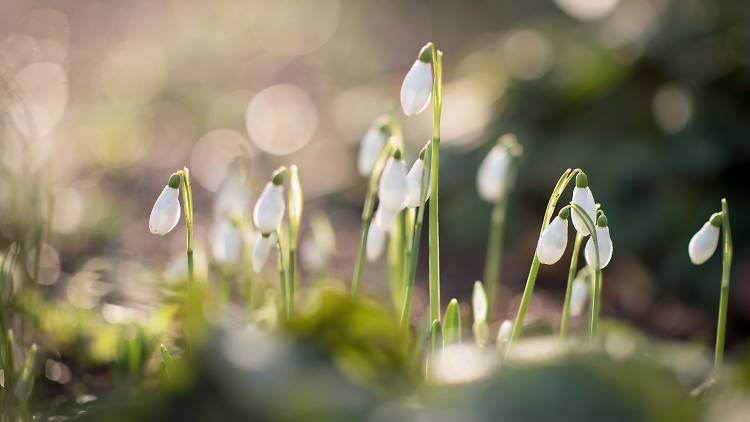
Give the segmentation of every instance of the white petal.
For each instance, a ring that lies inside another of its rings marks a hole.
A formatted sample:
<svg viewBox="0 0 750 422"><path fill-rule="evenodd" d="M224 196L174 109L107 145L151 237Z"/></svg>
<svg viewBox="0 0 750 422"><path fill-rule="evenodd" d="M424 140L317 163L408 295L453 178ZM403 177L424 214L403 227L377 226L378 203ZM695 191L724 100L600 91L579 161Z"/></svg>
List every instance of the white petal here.
<svg viewBox="0 0 750 422"><path fill-rule="evenodd" d="M239 230L226 219L222 219L212 228L211 237L211 243L213 256L218 262L227 263L236 262L241 255L242 247L242 236Z"/></svg>
<svg viewBox="0 0 750 422"><path fill-rule="evenodd" d="M417 159L407 175L407 194L404 205L409 208L417 208L420 204L419 198L421 191L421 185L424 169L424 161L421 159ZM427 188L425 195L426 198L429 198L429 182Z"/></svg>
<svg viewBox="0 0 750 422"><path fill-rule="evenodd" d="M606 267L610 261L613 253L613 246L609 231L609 227L600 227L596 226L596 231L599 250L600 268ZM593 268L595 268L595 255L593 243L593 239L589 238L587 241L584 251L584 255L587 263Z"/></svg>
<svg viewBox="0 0 750 422"><path fill-rule="evenodd" d="M258 234L255 240L254 245L252 257L252 265L253 269L256 273L261 271L269 255L271 249L272 243L272 238L274 234L265 237L260 234Z"/></svg>
<svg viewBox="0 0 750 422"><path fill-rule="evenodd" d="M576 278L573 282L571 289L570 308L570 315L575 317L581 315L587 304L588 300L588 285L584 278Z"/></svg>
<svg viewBox="0 0 750 422"><path fill-rule="evenodd" d="M568 235L568 222L557 215L540 236L537 247L536 254L542 264L551 265L558 261L564 253L566 248Z"/></svg>
<svg viewBox="0 0 750 422"><path fill-rule="evenodd" d="M596 224L596 204L592 192L588 186L584 188L575 187L573 193L572 202L580 207L590 217L592 222ZM573 224L577 231L584 236L588 235L589 231L584 222L575 210L571 210L571 213Z"/></svg>
<svg viewBox="0 0 750 422"><path fill-rule="evenodd" d="M698 265L702 264L705 262L712 256L716 249L718 244L720 229L709 222L706 222L696 234L691 239L688 246L688 250L690 259L693 264Z"/></svg>
<svg viewBox="0 0 750 422"><path fill-rule="evenodd" d="M285 207L285 203L283 193L283 187L280 185L275 185L271 182L268 182L256 203L253 213L253 220L256 227L261 233L269 233L275 231L280 225L284 215Z"/></svg>
<svg viewBox="0 0 750 422"><path fill-rule="evenodd" d="M387 210L380 207L375 211L374 221L373 225L377 226L379 230L386 233L390 233L393 227L396 217L398 213Z"/></svg>
<svg viewBox="0 0 750 422"><path fill-rule="evenodd" d="M507 171L510 163L510 156L505 147L496 144L482 162L477 173L477 186L480 197L484 200L490 202L497 202L505 195Z"/></svg>
<svg viewBox="0 0 750 422"><path fill-rule="evenodd" d="M403 160L397 160L391 157L386 164L379 182L379 189L378 193L380 200L380 207L396 213L400 211L404 208L404 203L407 193L407 172L405 164Z"/></svg>
<svg viewBox="0 0 750 422"><path fill-rule="evenodd" d="M380 153L386 142L386 137L379 127L373 127L367 131L361 142L358 157L358 170L361 176L369 176Z"/></svg>
<svg viewBox="0 0 750 422"><path fill-rule="evenodd" d="M481 282L477 281L474 285L472 295L472 308L474 312L474 321L486 321L488 314L488 306L486 293L483 286Z"/></svg>
<svg viewBox="0 0 750 422"><path fill-rule="evenodd" d="M416 60L405 77L401 89L400 98L403 111L408 116L414 115L423 111L429 104L432 95L433 83L432 64Z"/></svg>
<svg viewBox="0 0 750 422"><path fill-rule="evenodd" d="M179 200L179 189L165 186L155 203L152 209L149 219L149 229L153 234L164 235L170 232L178 223L181 211Z"/></svg>
<svg viewBox="0 0 750 422"><path fill-rule="evenodd" d="M498 331L497 339L497 343L500 345L506 343L510 340L512 332L513 326L513 322L509 320L504 320L501 324Z"/></svg>
<svg viewBox="0 0 750 422"><path fill-rule="evenodd" d="M366 246L366 254L368 261L374 262L379 259L383 252L385 247L386 236L386 232L381 230L376 224L371 224L369 228Z"/></svg>

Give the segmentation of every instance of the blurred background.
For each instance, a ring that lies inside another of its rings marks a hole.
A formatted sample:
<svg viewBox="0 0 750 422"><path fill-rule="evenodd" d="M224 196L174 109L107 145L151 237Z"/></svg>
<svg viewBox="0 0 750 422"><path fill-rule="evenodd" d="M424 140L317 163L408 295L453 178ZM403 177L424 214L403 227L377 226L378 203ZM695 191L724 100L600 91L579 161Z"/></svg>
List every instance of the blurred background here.
<svg viewBox="0 0 750 422"><path fill-rule="evenodd" d="M153 308L161 299L157 281L180 266L185 234L182 225L164 238L150 235L146 224L154 201L172 172L189 165L193 178L199 263L223 257L211 240L220 229L216 215L228 206L246 211L276 166L298 164L306 200L302 239L303 285L321 274L349 282L353 268L366 183L356 172L357 144L377 116L394 110L403 120L409 163L430 135L432 113L406 119L397 103L401 81L423 44L432 40L445 52L443 130L441 165L441 245L443 301L457 297L467 304L473 282L482 277L490 207L476 196L475 178L478 165L500 135L514 131L525 150L510 200L497 319L514 316L534 251L547 198L563 169L581 167L587 172L595 198L608 212L615 257L604 273L604 315L623 319L659 337L712 344L721 270L719 254L702 267L691 266L687 254L688 239L719 207L722 196L729 199L735 250L728 332L730 348L750 336L750 283L748 170L750 161L750 10L744 0L651 0L411 1L312 0L242 1L0 1L0 172L0 247L6 252L12 243L44 246L25 249L30 269L37 256L39 292L44 298L100 313L113 323ZM529 318L555 318L561 306L568 265L542 267ZM385 262L366 265L364 289L383 296L387 288ZM425 308L427 283L426 256L423 252L414 305ZM335 238L313 244L315 227L331 223Z"/></svg>

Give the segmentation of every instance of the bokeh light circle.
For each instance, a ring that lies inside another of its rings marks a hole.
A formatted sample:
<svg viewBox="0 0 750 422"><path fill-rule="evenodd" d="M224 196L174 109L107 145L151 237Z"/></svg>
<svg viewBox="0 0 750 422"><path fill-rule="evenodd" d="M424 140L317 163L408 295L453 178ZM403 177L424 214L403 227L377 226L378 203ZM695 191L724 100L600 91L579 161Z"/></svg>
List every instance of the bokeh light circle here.
<svg viewBox="0 0 750 422"><path fill-rule="evenodd" d="M249 143L243 135L236 131L227 129L218 129L209 132L202 136L194 146L190 158L190 165L191 173L201 186L211 191L215 191L224 179L231 163L239 158L252 156L252 152Z"/></svg>

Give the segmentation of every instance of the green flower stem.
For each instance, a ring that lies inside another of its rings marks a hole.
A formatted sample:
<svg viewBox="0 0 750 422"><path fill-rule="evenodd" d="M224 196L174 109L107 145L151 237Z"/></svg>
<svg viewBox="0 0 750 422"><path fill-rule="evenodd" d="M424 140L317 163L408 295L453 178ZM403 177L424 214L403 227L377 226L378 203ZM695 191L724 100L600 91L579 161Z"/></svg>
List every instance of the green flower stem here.
<svg viewBox="0 0 750 422"><path fill-rule="evenodd" d="M506 356L510 352L512 344L520 337L528 308L533 294L534 287L540 264L539 260L535 252L531 265L526 284L514 323L511 336L505 349ZM540 235L546 229L553 214L557 203L560 197L567 186L581 170L577 169L573 170L567 169L562 175L555 186L549 199L540 231Z"/></svg>
<svg viewBox="0 0 750 422"><path fill-rule="evenodd" d="M183 206L185 209L185 221L187 229L187 249L188 277L189 287L191 291L195 284L194 273L193 240L193 203L189 169L185 166L179 173L183 182Z"/></svg>
<svg viewBox="0 0 750 422"><path fill-rule="evenodd" d="M601 290L602 278L598 243L598 239L596 233L596 227L593 221L582 208L572 203L565 207L568 207L579 216L586 226L590 233L594 246L595 265L594 266L594 290L592 296L590 331L590 338L595 339L598 333L600 309L601 305Z"/></svg>
<svg viewBox="0 0 750 422"><path fill-rule="evenodd" d="M722 269L720 302L718 314L717 330L715 351L714 374L717 374L722 365L724 353L727 315L729 295L730 275L732 256L733 252L728 207L727 201L724 197L721 202L722 206L722 220L723 252Z"/></svg>
<svg viewBox="0 0 750 422"><path fill-rule="evenodd" d="M360 290L365 257L366 247L369 228L372 220L379 179L387 160L393 150L394 146L392 142L388 142L380 153L373 168L370 178L362 214L362 227L359 247L356 260L352 284L351 295L357 296Z"/></svg>
<svg viewBox="0 0 750 422"><path fill-rule="evenodd" d="M579 255L581 245L584 238L580 233L577 233L571 258L569 270L566 290L560 326L560 338L563 339L567 338L569 325L570 311L570 305L572 286L576 275Z"/></svg>
<svg viewBox="0 0 750 422"><path fill-rule="evenodd" d="M439 222L438 218L439 196L439 167L440 125L442 109L442 52L436 49L435 44L429 43L434 70L433 87L433 126L431 156L432 164L430 169L431 177L431 194L429 204L429 281L430 315L430 321L440 320L440 273L439 250Z"/></svg>
<svg viewBox="0 0 750 422"><path fill-rule="evenodd" d="M402 210L395 218L395 225L389 237L388 244L388 264L390 288L394 309L400 309L403 301L402 295L403 291L404 255L406 231L406 211Z"/></svg>
<svg viewBox="0 0 750 422"><path fill-rule="evenodd" d="M283 247L281 241L281 232L278 228L275 232L276 236L276 244L278 255L279 279L279 293L281 305L282 315L286 319L289 315L288 292L287 279L287 271L285 263Z"/></svg>
<svg viewBox="0 0 750 422"><path fill-rule="evenodd" d="M403 300L400 321L401 327L408 327L411 317L411 309L413 293L413 287L416 275L417 266L420 246L420 242L424 216L425 201L420 201L416 214L414 223L413 234L411 238L411 245L409 249L408 269L409 273L404 284ZM429 150L425 155L425 165L422 177L420 191L420 198L424 198L427 192L428 186L430 179L428 175L431 173L431 156ZM431 145L426 148L432 149Z"/></svg>
<svg viewBox="0 0 750 422"><path fill-rule="evenodd" d="M295 294L297 286L297 251L299 236L299 232L303 210L303 195L297 165L291 165L287 170L289 177L288 210L289 224L289 275L288 284L289 312L291 313L294 307L295 301Z"/></svg>
<svg viewBox="0 0 750 422"><path fill-rule="evenodd" d="M484 281L487 290L488 306L488 315L491 317L493 313L496 296L497 287L499 283L499 274L502 255L502 237L507 205L507 201L501 198L494 206L492 211L484 272Z"/></svg>

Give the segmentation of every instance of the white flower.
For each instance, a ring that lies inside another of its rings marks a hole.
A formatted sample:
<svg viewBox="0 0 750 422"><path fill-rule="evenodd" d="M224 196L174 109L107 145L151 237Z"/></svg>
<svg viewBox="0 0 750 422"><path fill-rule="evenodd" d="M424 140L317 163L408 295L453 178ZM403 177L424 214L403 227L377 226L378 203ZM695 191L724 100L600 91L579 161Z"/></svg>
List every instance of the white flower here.
<svg viewBox="0 0 750 422"><path fill-rule="evenodd" d="M432 96L433 82L433 73L431 63L417 59L414 63L406 75L401 88L400 99L403 111L408 116L414 115L422 112L428 105Z"/></svg>
<svg viewBox="0 0 750 422"><path fill-rule="evenodd" d="M164 235L170 232L177 224L179 220L181 211L179 200L179 185L175 188L166 185L153 206L149 219L149 229L153 234Z"/></svg>
<svg viewBox="0 0 750 422"><path fill-rule="evenodd" d="M379 155L387 140L386 134L383 128L376 125L367 131L361 142L358 157L358 170L361 176L369 176Z"/></svg>
<svg viewBox="0 0 750 422"><path fill-rule="evenodd" d="M501 346L509 341L511 337L512 333L513 325L512 321L508 320L504 320L501 324L498 331L497 340L498 345Z"/></svg>
<svg viewBox="0 0 750 422"><path fill-rule="evenodd" d="M474 320L477 321L484 322L487 320L488 312L488 308L487 297L483 285L480 281L476 281L473 286L472 299L472 306L474 313Z"/></svg>
<svg viewBox="0 0 750 422"><path fill-rule="evenodd" d="M550 265L555 263L561 258L565 251L568 237L568 225L567 214L564 219L558 214L541 234L538 243L536 253L539 260L542 264Z"/></svg>
<svg viewBox="0 0 750 422"><path fill-rule="evenodd" d="M598 225L596 227L596 233L598 244L600 264L600 268L605 268L611 259L613 251L613 246L609 231L609 227L606 226L602 227ZM590 238L587 241L584 251L584 256L588 265L595 269L595 254L593 240L594 239Z"/></svg>
<svg viewBox="0 0 750 422"><path fill-rule="evenodd" d="M702 264L710 258L716 250L718 243L720 231L719 227L708 221L701 228L691 239L688 246L688 250L690 259L693 264L698 265Z"/></svg>
<svg viewBox="0 0 750 422"><path fill-rule="evenodd" d="M407 170L404 162L400 157L400 153L396 152L393 157L389 158L383 170L379 183L379 189L378 193L380 200L380 207L392 212L397 213L401 211L404 207L404 201L407 195Z"/></svg>
<svg viewBox="0 0 750 422"><path fill-rule="evenodd" d="M575 317L581 315L588 302L589 287L584 277L576 277L571 287L570 308L570 315Z"/></svg>
<svg viewBox="0 0 750 422"><path fill-rule="evenodd" d="M256 227L261 233L269 233L275 231L280 225L284 215L285 209L285 204L283 192L283 186L272 182L268 182L255 205L253 213L253 220Z"/></svg>
<svg viewBox="0 0 750 422"><path fill-rule="evenodd" d="M506 182L507 172L511 161L511 157L506 147L498 144L488 154L480 165L477 175L477 186L480 197L485 201L494 203L499 201L505 196L507 183Z"/></svg>
<svg viewBox="0 0 750 422"><path fill-rule="evenodd" d="M252 256L252 268L257 273L261 271L269 255L272 245L273 237L276 233L272 233L269 235L263 236L262 234L258 233L255 240Z"/></svg>
<svg viewBox="0 0 750 422"><path fill-rule="evenodd" d="M421 191L421 184L424 171L424 159L418 158L409 171L407 175L407 193L404 205L408 208L417 208L420 204L419 198ZM430 193L429 184L429 180L425 195L425 202L429 197Z"/></svg>
<svg viewBox="0 0 750 422"><path fill-rule="evenodd" d="M588 185L586 176L582 173L576 177L576 186L573 191L572 202L582 209L590 218L592 222L596 222L596 204L592 193ZM575 210L571 210L573 224L576 229L581 235L585 236L590 234L583 220Z"/></svg>
<svg viewBox="0 0 750 422"><path fill-rule="evenodd" d="M374 262L379 259L383 252L385 247L386 236L386 232L382 230L375 224L371 224L368 230L368 233L366 247L366 254L368 261Z"/></svg>
<svg viewBox="0 0 750 422"><path fill-rule="evenodd" d="M374 223L373 225L377 226L379 230L386 233L390 233L395 221L397 214L396 212L389 211L380 207L376 211L374 217Z"/></svg>
<svg viewBox="0 0 750 422"><path fill-rule="evenodd" d="M242 234L231 222L224 218L217 222L212 229L211 234L211 243L213 256L215 260L221 263L229 263L237 261L241 254L243 242Z"/></svg>

